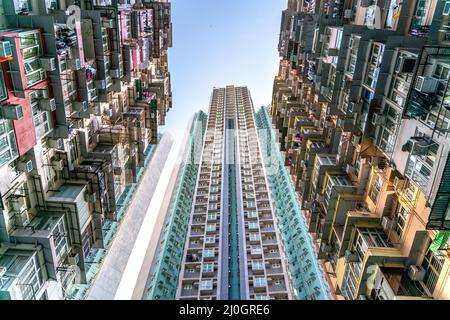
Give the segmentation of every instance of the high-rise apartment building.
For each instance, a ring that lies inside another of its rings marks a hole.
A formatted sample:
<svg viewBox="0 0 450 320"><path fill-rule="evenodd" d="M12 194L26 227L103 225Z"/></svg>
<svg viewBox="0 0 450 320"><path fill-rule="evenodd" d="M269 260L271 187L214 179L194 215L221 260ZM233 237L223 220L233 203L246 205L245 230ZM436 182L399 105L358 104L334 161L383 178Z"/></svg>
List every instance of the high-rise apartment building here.
<svg viewBox="0 0 450 320"><path fill-rule="evenodd" d="M1 2L0 29L0 299L83 299L95 280L128 206L161 139L158 130L171 106L170 74L168 70L167 50L172 44L171 36L170 5L167 1L134 0L48 1L11 0Z"/></svg>
<svg viewBox="0 0 450 320"><path fill-rule="evenodd" d="M310 1L290 0L282 16L279 50L281 58L279 73L274 82L273 97L270 115L282 153L311 235L314 239L316 252L326 273L334 297L338 299L450 299L449 211L450 205L449 180L450 118L450 2L443 0L405 1L327 1Z"/></svg>
<svg viewBox="0 0 450 320"><path fill-rule="evenodd" d="M168 212L160 243L150 275L146 298L159 299L220 299L224 300L251 299L329 299L328 286L315 258L312 242L306 231L304 221L301 217L292 187L278 177L288 177L283 165L272 172L267 157L269 148L277 164L281 156L279 151L269 146L275 146L267 112L261 110L256 119L250 93L246 87L227 86L226 88L213 88L207 119L199 113L191 127L190 135L202 135L200 147L195 148L192 138L187 145L187 154L191 154L194 149L198 151L195 170L182 170L174 192L174 200ZM186 196L182 203L178 197L182 187ZM178 227L174 229L174 220L177 220ZM177 249L185 246L182 252Z"/></svg>

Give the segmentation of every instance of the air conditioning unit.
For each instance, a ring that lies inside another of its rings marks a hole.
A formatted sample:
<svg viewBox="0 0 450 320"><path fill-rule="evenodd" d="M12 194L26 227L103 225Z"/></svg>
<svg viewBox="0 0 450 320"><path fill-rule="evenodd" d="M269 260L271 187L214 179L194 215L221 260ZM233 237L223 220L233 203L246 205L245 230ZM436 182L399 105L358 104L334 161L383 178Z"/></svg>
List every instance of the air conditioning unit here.
<svg viewBox="0 0 450 320"><path fill-rule="evenodd" d="M351 173L351 175L355 175L356 173L355 167L350 164L347 164L345 170L346 173L350 175Z"/></svg>
<svg viewBox="0 0 450 320"><path fill-rule="evenodd" d="M98 89L105 90L107 85L106 82L106 80L96 80L96 86Z"/></svg>
<svg viewBox="0 0 450 320"><path fill-rule="evenodd" d="M18 213L14 214L15 224L18 226L23 226L23 227L29 224L30 220L30 218L27 210L25 210L21 212L16 212Z"/></svg>
<svg viewBox="0 0 450 320"><path fill-rule="evenodd" d="M33 169L33 164L31 160L27 160L29 161L19 161L17 164L17 169L22 172L30 173Z"/></svg>
<svg viewBox="0 0 450 320"><path fill-rule="evenodd" d="M374 166L378 166L379 163L381 158L380 157L370 156L368 158L368 165L372 167Z"/></svg>
<svg viewBox="0 0 450 320"><path fill-rule="evenodd" d="M13 211L18 213L27 210L26 204L24 198L22 197L15 197L11 199L9 203L12 210Z"/></svg>
<svg viewBox="0 0 450 320"><path fill-rule="evenodd" d="M97 201L97 197L95 192L93 193L86 193L85 196L85 201L89 202L90 203L95 203Z"/></svg>
<svg viewBox="0 0 450 320"><path fill-rule="evenodd" d="M113 110L111 109L106 109L105 108L104 113L106 116L111 117L113 116Z"/></svg>
<svg viewBox="0 0 450 320"><path fill-rule="evenodd" d="M39 108L44 111L48 111L52 112L56 110L56 102L54 98L51 98L47 99L40 99L39 102Z"/></svg>
<svg viewBox="0 0 450 320"><path fill-rule="evenodd" d="M417 91L425 93L435 93L437 89L439 81L436 79L432 77L418 76L414 87Z"/></svg>
<svg viewBox="0 0 450 320"><path fill-rule="evenodd" d="M334 248L330 245L323 243L321 249L321 251L327 253L331 253L333 249Z"/></svg>
<svg viewBox="0 0 450 320"><path fill-rule="evenodd" d="M317 194L316 197L316 202L321 203L325 202L324 201L324 196L321 194Z"/></svg>
<svg viewBox="0 0 450 320"><path fill-rule="evenodd" d="M47 142L49 147L52 148L60 150L63 150L64 148L64 143L62 138L58 138L54 139L51 138L47 140L49 141Z"/></svg>
<svg viewBox="0 0 450 320"><path fill-rule="evenodd" d="M383 217L381 223L384 230L388 230L391 229L393 220L387 217Z"/></svg>
<svg viewBox="0 0 450 320"><path fill-rule="evenodd" d="M404 186L405 182L405 180L403 179L397 178L399 177L394 177L393 186L395 190L402 190Z"/></svg>
<svg viewBox="0 0 450 320"><path fill-rule="evenodd" d="M378 114L374 114L372 115L372 119L371 121L372 125L377 126L383 126L386 122L386 117L387 116Z"/></svg>
<svg viewBox="0 0 450 320"><path fill-rule="evenodd" d="M102 26L105 28L114 28L114 20L112 19L104 19L102 22Z"/></svg>
<svg viewBox="0 0 450 320"><path fill-rule="evenodd" d="M94 90L88 91L88 101L92 101L96 96L97 98L97 89L92 89Z"/></svg>
<svg viewBox="0 0 450 320"><path fill-rule="evenodd" d="M355 135L353 135L352 138L352 145L356 147L357 146L361 143L361 136Z"/></svg>
<svg viewBox="0 0 450 320"><path fill-rule="evenodd" d="M112 78L120 78L120 70L118 69L111 69L110 68L109 73Z"/></svg>
<svg viewBox="0 0 450 320"><path fill-rule="evenodd" d="M0 41L0 58L4 58L11 57L12 55L12 47L10 42L8 41Z"/></svg>
<svg viewBox="0 0 450 320"><path fill-rule="evenodd" d="M324 42L326 39L326 34L320 34L319 38L319 42Z"/></svg>
<svg viewBox="0 0 450 320"><path fill-rule="evenodd" d="M358 255L354 253L349 250L346 250L344 256L346 262L349 263L353 263L358 261Z"/></svg>
<svg viewBox="0 0 450 320"><path fill-rule="evenodd" d="M53 72L52 71L56 70L56 65L55 58L53 57L44 57L39 59L42 67L45 71Z"/></svg>
<svg viewBox="0 0 450 320"><path fill-rule="evenodd" d="M101 109L99 105L93 104L95 105L91 105L89 112L94 115L97 116L101 116Z"/></svg>
<svg viewBox="0 0 450 320"><path fill-rule="evenodd" d="M8 105L4 105L0 106L3 119L18 120L22 119L23 117L23 110L21 105L15 105L12 104Z"/></svg>
<svg viewBox="0 0 450 320"><path fill-rule="evenodd" d="M414 69L414 67L416 63L416 58L412 57L410 57L400 56L397 64L394 71L397 73L412 73Z"/></svg>
<svg viewBox="0 0 450 320"><path fill-rule="evenodd" d="M424 270L420 267L415 265L411 265L409 268L408 273L409 278L414 281L423 281L423 280L425 276L425 270Z"/></svg>
<svg viewBox="0 0 450 320"><path fill-rule="evenodd" d="M53 160L51 163L53 168L57 171L62 171L64 167L64 164L63 160Z"/></svg>
<svg viewBox="0 0 450 320"><path fill-rule="evenodd" d="M89 108L89 103L86 101L74 101L73 104L73 108L75 111L82 112L88 112Z"/></svg>
<svg viewBox="0 0 450 320"><path fill-rule="evenodd" d="M93 142L98 144L100 141L100 135L98 134L94 134L92 137Z"/></svg>
<svg viewBox="0 0 450 320"><path fill-rule="evenodd" d="M328 51L328 56L338 56L339 54L339 49L337 48L329 48Z"/></svg>
<svg viewBox="0 0 450 320"><path fill-rule="evenodd" d="M72 127L75 129L83 129L84 127L84 123L83 119L79 119L77 120L73 120L72 123Z"/></svg>
<svg viewBox="0 0 450 320"><path fill-rule="evenodd" d="M6 267L2 267L4 266L0 267L0 279L5 275L7 271Z"/></svg>
<svg viewBox="0 0 450 320"><path fill-rule="evenodd" d="M68 257L68 261L69 265L77 265L79 262L79 254L77 253L75 254L70 254Z"/></svg>
<svg viewBox="0 0 450 320"><path fill-rule="evenodd" d="M362 109L362 103L349 102L347 109L347 112L354 113L361 113Z"/></svg>
<svg viewBox="0 0 450 320"><path fill-rule="evenodd" d="M426 139L420 138L416 139L412 138L402 146L402 151L405 152L410 152L411 155L427 155L429 150L430 144Z"/></svg>
<svg viewBox="0 0 450 320"><path fill-rule="evenodd" d="M353 12L351 9L346 9L344 12L344 18L347 19L351 19Z"/></svg>
<svg viewBox="0 0 450 320"><path fill-rule="evenodd" d="M367 7L371 6L373 1L371 0L361 0L360 2L360 6L363 7Z"/></svg>

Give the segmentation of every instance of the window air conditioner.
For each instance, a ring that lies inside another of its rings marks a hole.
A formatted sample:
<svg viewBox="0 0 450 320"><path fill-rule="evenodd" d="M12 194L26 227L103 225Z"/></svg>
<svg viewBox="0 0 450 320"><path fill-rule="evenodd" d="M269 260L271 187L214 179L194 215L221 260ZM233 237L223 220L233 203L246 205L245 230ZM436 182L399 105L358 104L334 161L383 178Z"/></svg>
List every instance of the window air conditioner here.
<svg viewBox="0 0 450 320"><path fill-rule="evenodd" d="M425 276L425 270L424 270L420 267L415 265L411 265L409 268L408 273L409 278L414 281L423 281L423 280Z"/></svg>
<svg viewBox="0 0 450 320"><path fill-rule="evenodd" d="M436 79L432 77L418 76L414 87L417 91L425 93L435 93L437 89L439 81Z"/></svg>
<svg viewBox="0 0 450 320"><path fill-rule="evenodd" d="M45 71L53 72L52 71L56 70L56 65L55 58L53 57L44 57L39 59L42 67Z"/></svg>
<svg viewBox="0 0 450 320"><path fill-rule="evenodd" d="M57 171L62 171L64 167L64 165L63 160L53 160L52 163L53 168Z"/></svg>
<svg viewBox="0 0 450 320"><path fill-rule="evenodd" d="M344 257L346 262L349 263L357 262L358 260L358 255L354 253L349 250L346 250L345 253Z"/></svg>
<svg viewBox="0 0 450 320"><path fill-rule="evenodd" d="M50 98L48 99L44 98L39 100L39 108L43 111L47 111L52 112L56 110L56 102L54 98Z"/></svg>
<svg viewBox="0 0 450 320"><path fill-rule="evenodd" d="M16 105L10 104L12 105L4 105L0 106L3 119L18 120L22 119L23 117L23 113L22 106L20 105Z"/></svg>
<svg viewBox="0 0 450 320"><path fill-rule="evenodd" d="M19 161L17 164L17 169L22 172L30 173L33 169L33 164L31 160L27 160L29 161Z"/></svg>
<svg viewBox="0 0 450 320"><path fill-rule="evenodd" d="M386 122L386 116L384 115L377 114L373 114L372 117L372 125L377 126L383 126Z"/></svg>

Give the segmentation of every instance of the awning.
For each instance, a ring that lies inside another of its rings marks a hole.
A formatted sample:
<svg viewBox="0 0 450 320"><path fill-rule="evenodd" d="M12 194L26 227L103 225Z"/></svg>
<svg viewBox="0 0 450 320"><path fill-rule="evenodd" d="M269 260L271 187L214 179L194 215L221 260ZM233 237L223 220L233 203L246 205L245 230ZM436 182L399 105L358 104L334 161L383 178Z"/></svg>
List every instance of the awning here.
<svg viewBox="0 0 450 320"><path fill-rule="evenodd" d="M436 235L429 248L430 251L435 252L445 249L447 241L448 241L450 235L450 231L438 231Z"/></svg>

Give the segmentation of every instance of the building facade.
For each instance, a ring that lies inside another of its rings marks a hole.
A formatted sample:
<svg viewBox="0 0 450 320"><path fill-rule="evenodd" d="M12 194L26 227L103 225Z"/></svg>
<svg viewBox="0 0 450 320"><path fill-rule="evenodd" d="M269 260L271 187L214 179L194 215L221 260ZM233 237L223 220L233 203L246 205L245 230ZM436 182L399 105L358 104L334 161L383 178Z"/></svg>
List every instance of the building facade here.
<svg viewBox="0 0 450 320"><path fill-rule="evenodd" d="M170 74L168 68L167 50L171 45L170 3L166 1L118 1L114 0L72 1L40 1L14 0L1 2L0 28L0 108L1 112L0 193L0 298L5 299L82 299L97 274L127 207L160 138L158 130L171 106Z"/></svg>
<svg viewBox="0 0 450 320"><path fill-rule="evenodd" d="M449 133L450 87L450 46L449 20L450 2L441 0L414 1L310 1L290 0L282 15L279 49L281 58L279 72L274 81L270 118L277 131L277 139L311 235L314 239L316 253L327 276L329 284L335 299L450 299L449 214L450 196L448 186L450 137Z"/></svg>
<svg viewBox="0 0 450 320"><path fill-rule="evenodd" d="M245 87L228 86L213 89L207 118L199 114L191 129L186 160L191 158L192 150L196 149L196 163L181 171L172 196L174 200L167 213L165 228L161 240L149 279L148 296L143 298L193 300L308 299L329 299L329 289L322 271L314 257L313 245L300 218L300 210L285 209L283 201L293 201L293 188L288 185L279 186L276 174L280 170L271 171L269 161L265 161L268 145L274 145L273 141L267 144L266 136L271 137L272 130L266 117L262 122L255 114L249 90ZM305 238L296 237L289 227L301 228ZM202 138L195 147L192 137L199 134L202 129ZM270 150L277 155L280 160L282 156L277 149ZM175 244L181 245L182 251L175 249ZM187 198L179 198L181 192Z"/></svg>

